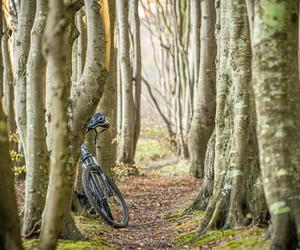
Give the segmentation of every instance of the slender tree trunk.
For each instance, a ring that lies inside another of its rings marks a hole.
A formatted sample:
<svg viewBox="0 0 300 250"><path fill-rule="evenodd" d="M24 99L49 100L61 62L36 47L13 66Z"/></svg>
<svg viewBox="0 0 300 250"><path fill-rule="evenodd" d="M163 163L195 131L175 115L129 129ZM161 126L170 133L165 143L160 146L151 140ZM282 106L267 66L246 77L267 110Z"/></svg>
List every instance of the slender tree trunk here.
<svg viewBox="0 0 300 250"><path fill-rule="evenodd" d="M48 65L49 74L51 77L52 91L52 107L56 112L52 114L52 119L51 126L53 139L52 142L52 151L50 161L50 176L45 209L43 216L42 228L40 237L39 248L44 250L51 249L55 249L58 237L60 236L63 226L63 220L66 208L66 200L69 195L68 182L68 168L67 159L68 161L69 134L67 112L68 103L66 97L68 86L68 82L66 78L66 49L64 45L64 35L68 23L65 17L66 8L63 2L58 0L51 0L49 3L49 12L45 32L44 50Z"/></svg>
<svg viewBox="0 0 300 250"><path fill-rule="evenodd" d="M198 0L190 0L191 2L191 39L193 55L193 61L192 65L193 69L193 77L192 75L194 90L194 102L193 100L194 108L193 107L195 113L196 106L195 108L195 101L197 101L196 96L199 81L200 61L200 49L201 45L200 41L201 27L201 2Z"/></svg>
<svg viewBox="0 0 300 250"><path fill-rule="evenodd" d="M255 130L255 119L253 99L251 89L251 53L250 38L246 6L245 0L226 0L221 2L221 23L220 48L220 62L217 83L216 121L215 130L216 135L214 165L214 179L213 192L209 200L205 213L204 218L200 226L199 232L202 233L210 229L231 228L248 225L251 221L256 222L266 217L266 209L262 187L262 182L259 169L257 155L257 148Z"/></svg>
<svg viewBox="0 0 300 250"><path fill-rule="evenodd" d="M216 106L215 101L216 70L215 62L217 51L215 39L215 23L216 17L214 4L214 0L206 0L201 2L202 17L201 34L201 50L199 80L197 91L195 94L195 106L194 115L189 136L189 150L191 158L191 167L190 171L194 177L204 178L204 160L208 141L214 129L215 107Z"/></svg>
<svg viewBox="0 0 300 250"><path fill-rule="evenodd" d="M118 161L121 162L131 164L134 162L134 123L133 125L134 117L134 113L133 106L134 108L133 90L131 72L130 68L129 53L129 45L130 47L129 38L128 13L128 1L117 1L116 4L117 15L118 25L118 32L120 44L119 45L119 51L121 76L122 86L122 116L121 135L120 142L118 150Z"/></svg>
<svg viewBox="0 0 300 250"><path fill-rule="evenodd" d="M14 59L15 61L14 66L15 70L14 75L14 83L15 105L16 121L20 137L24 150L26 158L26 67L30 45L30 34L34 18L35 12L35 1L20 1L20 5L18 15L18 24L16 29L15 46L15 55Z"/></svg>
<svg viewBox="0 0 300 250"><path fill-rule="evenodd" d="M27 83L26 84L27 91L26 99L27 103L26 107L27 113L27 139L26 176L25 195L24 216L22 234L26 235L33 230L34 225L41 220L45 202L47 190L48 176L48 169L45 122L45 104L44 97L45 79L44 75L45 63L42 54L42 36L47 18L48 0L38 0L36 3L36 14L35 19L31 33L30 49L27 63L26 78Z"/></svg>
<svg viewBox="0 0 300 250"><path fill-rule="evenodd" d="M8 125L8 133L14 133L16 125L15 124L15 114L13 105L14 99L14 95L13 76L11 59L9 49L10 45L9 36L9 31L6 24L4 23L3 27L2 46L3 68L3 77L4 107L4 111L7 117Z"/></svg>
<svg viewBox="0 0 300 250"><path fill-rule="evenodd" d="M271 249L298 249L300 242L300 200L299 196L300 190L300 119L300 90L298 74L298 60L297 56L298 38L298 27L299 5L298 1L289 0L284 2L267 0L263 0L255 4L254 33L253 39L254 65L255 89L259 151L265 193L271 217L273 230Z"/></svg>
<svg viewBox="0 0 300 250"><path fill-rule="evenodd" d="M2 101L0 101L0 173L1 171L0 180L0 189L2 193L0 197L0 219L1 223L0 230L0 249L7 250L16 250L23 249L20 234L18 218L16 200L15 192L14 187L14 181L12 169L12 164L10 159L7 122L3 110ZM2 13L2 7L0 10L0 28L2 29L3 24ZM1 83L2 81L2 71L1 69L0 78ZM2 32L0 35L0 42L2 39ZM1 62L4 57L1 54ZM0 6L2 6L2 0L0 2Z"/></svg>
<svg viewBox="0 0 300 250"><path fill-rule="evenodd" d="M141 114L141 71L142 67L141 52L140 28L139 11L138 12L139 5L139 0L130 0L131 15L133 16L130 17L131 21L131 25L133 37L133 45L132 43L133 51L133 63L132 61L133 68L133 72L134 94L134 138L133 151L135 156L136 147L140 132Z"/></svg>

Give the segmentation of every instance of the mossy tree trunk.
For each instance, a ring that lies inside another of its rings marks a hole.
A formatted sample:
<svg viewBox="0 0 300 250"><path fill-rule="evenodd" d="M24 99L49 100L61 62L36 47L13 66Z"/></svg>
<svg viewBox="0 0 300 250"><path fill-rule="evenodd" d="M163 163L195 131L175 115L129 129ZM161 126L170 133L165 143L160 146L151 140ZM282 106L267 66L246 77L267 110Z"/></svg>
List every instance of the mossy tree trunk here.
<svg viewBox="0 0 300 250"><path fill-rule="evenodd" d="M257 147L255 129L255 120L253 100L251 89L251 51L248 20L247 15L246 4L244 0L225 0L221 2L221 14L220 55L220 62L217 80L216 122L215 129L216 137L215 142L214 173L214 179L213 192L209 200L205 213L204 218L200 226L199 232L202 233L212 229L227 228L231 228L248 225L251 221L255 222L264 218L266 210L262 188L262 183L258 164L257 153Z"/></svg>
<svg viewBox="0 0 300 250"><path fill-rule="evenodd" d="M19 224L18 217L15 192L14 187L14 179L12 169L12 164L10 159L9 148L8 134L7 127L7 122L2 108L2 104L0 101L0 165L0 169L1 173L0 178L0 187L2 193L0 197L0 218L1 222L0 231L0 249L7 250L14 250L23 249L20 234Z"/></svg>
<svg viewBox="0 0 300 250"><path fill-rule="evenodd" d="M44 90L45 86L45 63L42 54L42 37L47 17L48 1L46 0L38 0L36 3L36 14L35 19L31 33L30 51L28 57L26 75L26 99L27 103L26 107L27 113L27 138L26 177L25 194L24 217L23 222L22 235L26 235L33 230L34 225L41 220L45 202L47 190L48 174L48 156L46 142Z"/></svg>
<svg viewBox="0 0 300 250"><path fill-rule="evenodd" d="M216 105L215 100L215 93L216 77L215 62L217 51L215 36L215 22L216 18L214 2L213 0L205 0L201 2L202 19L201 26L201 38L200 67L198 88L195 89L195 108L189 135L189 151L191 159L191 167L190 171L193 176L200 178L204 178L204 160L208 141L213 131L214 127L215 109Z"/></svg>
<svg viewBox="0 0 300 250"><path fill-rule="evenodd" d="M298 249L300 242L300 140L300 88L298 74L298 59L297 55L298 39L298 26L299 8L298 1L290 0L285 1L263 0L255 3L254 34L253 38L254 66L253 75L255 79L254 89L255 88L259 153L265 193L271 217L273 231L271 249Z"/></svg>

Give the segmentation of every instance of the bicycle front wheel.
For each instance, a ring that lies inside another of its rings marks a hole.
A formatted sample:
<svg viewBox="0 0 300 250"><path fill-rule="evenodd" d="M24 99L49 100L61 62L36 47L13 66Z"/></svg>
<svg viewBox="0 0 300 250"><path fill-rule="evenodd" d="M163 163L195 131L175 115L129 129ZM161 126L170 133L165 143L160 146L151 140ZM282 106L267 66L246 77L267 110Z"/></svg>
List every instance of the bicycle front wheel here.
<svg viewBox="0 0 300 250"><path fill-rule="evenodd" d="M86 195L90 203L95 209L100 216L110 225L117 228L122 228L128 226L129 216L128 209L126 203L122 194L114 182L105 174L99 171L98 167L90 166L83 170L82 177L83 188Z"/></svg>

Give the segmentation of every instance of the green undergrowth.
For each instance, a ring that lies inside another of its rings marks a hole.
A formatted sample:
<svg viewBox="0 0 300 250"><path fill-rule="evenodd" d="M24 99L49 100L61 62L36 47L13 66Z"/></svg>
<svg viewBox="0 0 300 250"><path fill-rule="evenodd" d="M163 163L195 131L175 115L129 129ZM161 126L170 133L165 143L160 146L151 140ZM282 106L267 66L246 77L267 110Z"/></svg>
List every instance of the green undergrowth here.
<svg viewBox="0 0 300 250"><path fill-rule="evenodd" d="M75 222L83 236L88 239L85 241L75 241L77 242L66 240L59 240L57 250L99 250L110 250L115 248L110 247L106 242L102 240L102 234L111 232L111 228L106 224L98 217L87 217L78 215L74 215ZM23 243L25 249L29 249L36 245L38 241L36 238L31 240L25 240Z"/></svg>
<svg viewBox="0 0 300 250"><path fill-rule="evenodd" d="M222 230L210 231L203 235L198 235L198 228L201 221L203 217L204 211L193 211L189 213L183 213L183 211L178 211L174 213L167 216L167 221L168 220L175 224L176 234L175 238L174 243L178 248L192 247L202 247L206 248L222 250L229 249L260 249L268 249L268 241L264 240L262 236L265 230L261 228L257 227L250 227L238 229Z"/></svg>
<svg viewBox="0 0 300 250"><path fill-rule="evenodd" d="M265 230L257 227L248 228L229 230L222 230L210 231L203 235L198 235L197 230L187 233L178 236L175 240L176 245L180 247L188 246L209 247L213 249L219 250L232 249L268 249L268 241L263 240L262 236L264 231Z"/></svg>
<svg viewBox="0 0 300 250"><path fill-rule="evenodd" d="M59 240L56 250L103 250L111 250L115 249L109 246L104 242L97 240L99 241L75 241L77 242L66 240ZM25 249L29 249L33 247L37 244L38 240L36 239L32 240L28 240L23 243Z"/></svg>
<svg viewBox="0 0 300 250"><path fill-rule="evenodd" d="M171 149L169 144L166 140L159 138L153 138L143 137L145 138L140 138L137 145L136 154L135 158L137 162L145 161L149 160L153 160L165 157L167 155L171 152Z"/></svg>
<svg viewBox="0 0 300 250"><path fill-rule="evenodd" d="M136 162L140 162L144 161L153 160L157 159L162 158L171 153L172 150L170 144L170 138L168 138L167 133L167 132L164 128L155 126L152 121L142 121L146 123L142 130L138 141L135 158Z"/></svg>

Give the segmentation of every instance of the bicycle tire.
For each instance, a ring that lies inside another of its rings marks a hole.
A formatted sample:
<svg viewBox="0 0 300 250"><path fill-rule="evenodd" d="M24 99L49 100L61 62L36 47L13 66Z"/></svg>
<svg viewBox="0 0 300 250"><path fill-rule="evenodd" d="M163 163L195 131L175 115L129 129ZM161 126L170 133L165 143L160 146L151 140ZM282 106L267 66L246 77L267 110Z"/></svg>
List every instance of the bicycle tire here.
<svg viewBox="0 0 300 250"><path fill-rule="evenodd" d="M120 190L110 178L105 174L106 183L99 171L98 166L93 166L93 165L83 169L82 176L82 182L84 191L90 203L95 209L98 214L110 225L116 228L123 228L127 226L129 221L129 215L127 206L124 198ZM102 197L105 197L101 185L99 182L108 187L114 194L118 199L120 207L123 213L123 217L121 221L115 221L114 217L108 202ZM96 183L91 182L92 175L96 175L100 181ZM97 195L92 193L97 192L92 190L93 186L91 185L98 185L96 189L100 190ZM98 203L102 203L102 205Z"/></svg>

